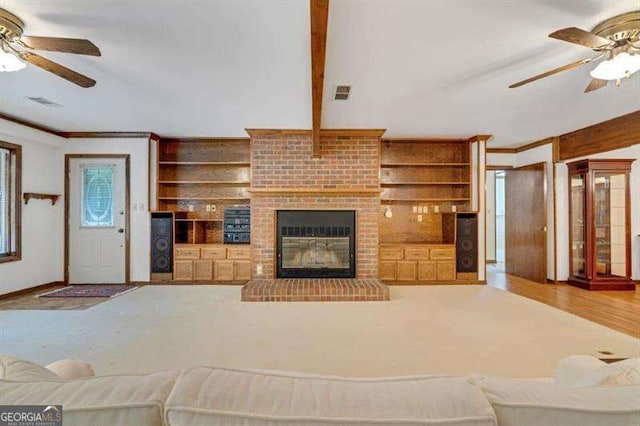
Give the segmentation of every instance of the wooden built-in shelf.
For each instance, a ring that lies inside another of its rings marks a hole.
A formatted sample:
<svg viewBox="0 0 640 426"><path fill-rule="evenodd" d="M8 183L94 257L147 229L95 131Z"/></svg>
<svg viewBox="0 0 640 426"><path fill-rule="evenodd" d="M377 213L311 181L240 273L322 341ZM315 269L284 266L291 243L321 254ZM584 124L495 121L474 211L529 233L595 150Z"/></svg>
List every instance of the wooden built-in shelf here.
<svg viewBox="0 0 640 426"><path fill-rule="evenodd" d="M249 197L192 197L185 196L181 197L158 197L158 200L183 200L190 201L188 200L197 201L206 201L229 200L249 200Z"/></svg>
<svg viewBox="0 0 640 426"><path fill-rule="evenodd" d="M52 207L54 205L55 205L60 195L56 194L31 193L23 193L23 197L25 204L28 204L29 200L32 199L46 199L51 200Z"/></svg>
<svg viewBox="0 0 640 426"><path fill-rule="evenodd" d="M468 182L381 182L381 185L386 186L412 185L470 185L470 183Z"/></svg>
<svg viewBox="0 0 640 426"><path fill-rule="evenodd" d="M172 181L165 180L157 182L160 184L193 184L228 185L248 185L251 183L248 181L206 181L208 180L194 181L185 180L177 181Z"/></svg>
<svg viewBox="0 0 640 426"><path fill-rule="evenodd" d="M241 161L237 162L232 161L228 162L224 162L214 161L211 162L207 161L159 161L159 165L179 165L212 166L250 166L250 162Z"/></svg>
<svg viewBox="0 0 640 426"><path fill-rule="evenodd" d="M470 165L470 163L441 163L419 162L404 162L400 163L381 163L381 167L465 167Z"/></svg>
<svg viewBox="0 0 640 426"><path fill-rule="evenodd" d="M248 191L257 196L295 195L311 195L334 196L347 196L352 195L373 196L380 195L381 189L377 188L249 188Z"/></svg>

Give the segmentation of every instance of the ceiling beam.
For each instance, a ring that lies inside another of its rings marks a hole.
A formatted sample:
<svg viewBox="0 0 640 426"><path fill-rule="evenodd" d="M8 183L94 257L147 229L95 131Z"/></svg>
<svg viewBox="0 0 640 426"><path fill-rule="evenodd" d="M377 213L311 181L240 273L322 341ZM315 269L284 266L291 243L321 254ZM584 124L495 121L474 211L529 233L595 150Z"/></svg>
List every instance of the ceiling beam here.
<svg viewBox="0 0 640 426"><path fill-rule="evenodd" d="M320 157L320 135L322 108L323 89L325 66L327 25L328 19L329 0L310 0L311 51L312 102L312 129L313 157L316 158Z"/></svg>

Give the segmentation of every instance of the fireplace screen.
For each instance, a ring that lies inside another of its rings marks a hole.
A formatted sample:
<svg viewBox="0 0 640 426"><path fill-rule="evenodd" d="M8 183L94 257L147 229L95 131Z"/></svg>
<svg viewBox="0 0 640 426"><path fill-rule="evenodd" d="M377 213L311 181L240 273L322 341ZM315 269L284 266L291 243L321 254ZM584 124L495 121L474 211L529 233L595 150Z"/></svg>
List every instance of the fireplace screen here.
<svg viewBox="0 0 640 426"><path fill-rule="evenodd" d="M277 262L276 277L281 278L355 278L356 265L355 234L355 211L305 210L278 210L277 215L277 231L276 252Z"/></svg>
<svg viewBox="0 0 640 426"><path fill-rule="evenodd" d="M350 265L349 237L282 237L282 268L287 269L295 268L314 269L324 268L329 269L349 269Z"/></svg>

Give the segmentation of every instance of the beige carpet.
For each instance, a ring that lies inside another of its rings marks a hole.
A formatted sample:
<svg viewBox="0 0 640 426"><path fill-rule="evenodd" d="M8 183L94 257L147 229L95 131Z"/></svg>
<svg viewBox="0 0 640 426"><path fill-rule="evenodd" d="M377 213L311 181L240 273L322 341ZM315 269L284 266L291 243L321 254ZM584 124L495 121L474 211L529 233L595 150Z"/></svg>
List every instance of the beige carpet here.
<svg viewBox="0 0 640 426"><path fill-rule="evenodd" d="M558 360L570 354L595 354L600 350L613 352L617 357L640 354L639 340L537 302L487 286L393 287L390 302L364 302L240 303L240 286L147 286L83 311L0 311L0 352L19 356L42 363L72 357L91 361L99 374L158 371L198 364L253 368L283 369L325 374L356 376L406 375L440 373L462 374L479 373L517 377L536 377L549 376Z"/></svg>

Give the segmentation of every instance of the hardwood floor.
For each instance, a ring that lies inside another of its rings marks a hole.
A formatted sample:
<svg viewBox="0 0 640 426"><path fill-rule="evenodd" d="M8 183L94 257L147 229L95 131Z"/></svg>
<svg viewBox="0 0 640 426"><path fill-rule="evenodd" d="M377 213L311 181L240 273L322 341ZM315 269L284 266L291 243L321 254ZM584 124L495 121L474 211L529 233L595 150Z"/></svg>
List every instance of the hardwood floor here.
<svg viewBox="0 0 640 426"><path fill-rule="evenodd" d="M487 266L489 285L525 297L538 301L634 337L640 338L640 286L636 286L636 291L589 291L563 284L541 284L504 273L501 264L493 264Z"/></svg>

